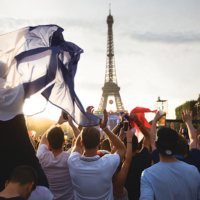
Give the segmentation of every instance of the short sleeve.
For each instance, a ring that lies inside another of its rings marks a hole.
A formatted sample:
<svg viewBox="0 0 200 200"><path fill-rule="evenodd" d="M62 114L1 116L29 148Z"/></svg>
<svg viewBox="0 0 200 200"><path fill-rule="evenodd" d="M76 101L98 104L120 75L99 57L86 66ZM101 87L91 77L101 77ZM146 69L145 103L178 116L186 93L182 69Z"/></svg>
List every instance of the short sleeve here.
<svg viewBox="0 0 200 200"><path fill-rule="evenodd" d="M47 145L43 144L41 144L38 149L37 153L37 157L40 159L42 159L46 153L49 153L49 149L48 149Z"/></svg>
<svg viewBox="0 0 200 200"><path fill-rule="evenodd" d="M143 171L141 179L140 194L141 194L140 196L140 200L154 200L154 194L151 184L149 180L151 180L148 177L148 172L145 171L147 170Z"/></svg>
<svg viewBox="0 0 200 200"><path fill-rule="evenodd" d="M110 154L106 155L103 157L101 158L103 159L107 159L108 158L111 164L113 171L117 171L116 170L120 163L120 158L119 154L115 153L117 154Z"/></svg>
<svg viewBox="0 0 200 200"><path fill-rule="evenodd" d="M53 200L54 196L53 195L48 188L41 186L37 186L36 188L31 194L28 200L37 200L35 199L40 200Z"/></svg>

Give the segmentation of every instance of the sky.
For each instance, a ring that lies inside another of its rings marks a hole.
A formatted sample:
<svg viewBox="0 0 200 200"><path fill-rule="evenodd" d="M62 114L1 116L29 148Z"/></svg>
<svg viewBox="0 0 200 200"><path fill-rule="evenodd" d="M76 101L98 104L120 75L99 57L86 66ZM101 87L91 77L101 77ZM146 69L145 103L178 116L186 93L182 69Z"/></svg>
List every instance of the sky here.
<svg viewBox="0 0 200 200"><path fill-rule="evenodd" d="M1 5L0 10L0 34L4 34L27 26L33 26L47 24L56 24L64 29L64 36L65 40L75 43L84 50L78 65L78 69L75 79L75 90L77 95L85 108L90 105L93 105L97 111L99 105L104 83L106 64L107 36L107 25L106 20L109 13L109 2L111 5L111 13L114 19L113 29L115 60L117 79L123 104L126 110L130 111L137 106L155 109L155 103L159 95L162 100L168 100L168 113L167 118L171 119L175 119L175 108L180 105L188 101L197 99L200 93L199 88L200 81L199 77L200 71L200 0L150 0L106 0L102 1L98 0L75 0L71 1L65 0L61 0L57 1L53 0L0 0ZM38 115L44 116L56 120L60 114L60 110L49 103L46 110L42 113ZM154 114L146 114L148 120L153 119Z"/></svg>

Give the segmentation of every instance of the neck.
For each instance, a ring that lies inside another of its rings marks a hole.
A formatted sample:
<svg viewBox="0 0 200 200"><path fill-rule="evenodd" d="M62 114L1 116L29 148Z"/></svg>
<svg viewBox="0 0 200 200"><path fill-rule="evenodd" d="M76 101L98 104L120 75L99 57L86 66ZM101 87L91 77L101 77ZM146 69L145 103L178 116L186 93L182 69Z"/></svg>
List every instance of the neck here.
<svg viewBox="0 0 200 200"><path fill-rule="evenodd" d="M53 152L54 157L56 157L61 153L63 152L63 148L59 149L52 149L52 154Z"/></svg>
<svg viewBox="0 0 200 200"><path fill-rule="evenodd" d="M9 198L21 196L20 193L19 187L18 183L9 183L5 189L1 192L0 193L0 197Z"/></svg>
<svg viewBox="0 0 200 200"><path fill-rule="evenodd" d="M179 160L178 160L172 155L169 156L163 155L159 153L160 161L163 162L168 163L175 162L179 162Z"/></svg>
<svg viewBox="0 0 200 200"><path fill-rule="evenodd" d="M136 155L134 154L138 153L135 151L133 152L132 153L132 157Z"/></svg>
<svg viewBox="0 0 200 200"><path fill-rule="evenodd" d="M97 155L98 147L97 148L91 149L85 149L85 156L88 157L92 157Z"/></svg>

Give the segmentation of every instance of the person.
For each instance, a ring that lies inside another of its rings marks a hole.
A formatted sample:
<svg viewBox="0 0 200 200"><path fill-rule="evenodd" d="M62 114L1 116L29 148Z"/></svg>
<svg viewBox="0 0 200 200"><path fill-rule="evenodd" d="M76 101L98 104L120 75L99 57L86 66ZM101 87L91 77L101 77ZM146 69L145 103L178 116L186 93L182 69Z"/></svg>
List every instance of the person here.
<svg viewBox="0 0 200 200"><path fill-rule="evenodd" d="M186 124L189 131L190 143L189 148L189 152L187 156L185 158L185 156L187 152L187 141L185 138L178 134L178 150L176 155L174 155L175 158L191 165L195 165L200 173L200 151L198 147L198 139L196 133L192 124L192 111L191 111L188 109L186 109L186 110L182 112L182 118L183 120ZM152 123L152 127L150 132L151 134L151 139L152 155L154 164L157 164L155 163L159 162L159 154L155 144L156 132L156 122L164 115L159 115L161 114L157 113Z"/></svg>
<svg viewBox="0 0 200 200"><path fill-rule="evenodd" d="M113 200L113 194L112 177L118 166L125 155L126 149L124 145L118 137L109 130L107 126L107 122L108 118L106 109L103 113L104 118L100 125L102 129L116 148L116 154L110 154L100 157L97 153L99 147L100 141L100 133L98 129L94 127L87 127L82 130L82 134L78 136L75 146L68 160L68 164L73 185L74 185L74 200L84 200L88 199L99 200ZM83 156L83 147L86 153Z"/></svg>
<svg viewBox="0 0 200 200"><path fill-rule="evenodd" d="M32 191L36 188L37 180L37 176L36 172L33 167L27 166L18 166L20 167L16 167L11 173L9 178L6 182L5 185L5 189L1 192L0 193L0 200L23 200L27 200L31 194Z"/></svg>
<svg viewBox="0 0 200 200"><path fill-rule="evenodd" d="M71 117L67 114L68 120L63 119L63 115L61 112L61 115L57 123L46 132L43 136L41 140L40 145L38 149L37 155L40 161L45 173L47 176L49 183L49 188L52 193L53 193L54 197L54 199L65 200L65 199L72 200L74 199L74 191L71 179L67 162L70 155L72 149L68 151L63 151L63 146L65 142L64 135L64 133L61 128L60 125L68 121L73 130L75 138L79 135L79 131L73 123ZM53 150L49 152L48 147L50 145L52 149Z"/></svg>
<svg viewBox="0 0 200 200"><path fill-rule="evenodd" d="M49 187L47 178L42 169L38 159L36 156L35 151L31 143L26 125L26 122L23 114L20 114L9 120L5 121L0 121L0 158L1 162L0 167L0 191L2 191L5 187L5 183L13 169L19 166L23 165L27 165L31 166L35 169L38 176L37 184L41 186Z"/></svg>
<svg viewBox="0 0 200 200"><path fill-rule="evenodd" d="M160 129L157 133L157 137L156 146L159 153L160 158L160 162L146 169L143 173L141 179L141 193L140 200L161 200L159 199L166 200L172 199L183 200L195 200L200 199L200 175L196 167L188 164L184 162L180 161L173 156L177 154L178 148L178 135L176 131L165 127Z"/></svg>
<svg viewBox="0 0 200 200"><path fill-rule="evenodd" d="M113 192L114 200L128 200L128 193L125 187L124 186L128 173L129 169L132 159L132 139L134 135L134 133L133 132L129 130L129 127L128 130L126 133L127 143L126 158L121 168L117 174L116 173L116 177L113 183ZM122 126L121 130L120 135L123 135L124 129Z"/></svg>
<svg viewBox="0 0 200 200"><path fill-rule="evenodd" d="M150 134L149 132L142 124L135 113L131 113L130 116L140 129L143 135L144 135L143 144L142 148L138 154L137 151L138 141L137 136L133 135L132 140L132 158L127 177L124 186L128 192L128 196L129 200L138 200L140 196L140 179L142 171L147 168L151 166L151 156L149 152L150 148ZM124 143L125 141L125 146L128 147L128 138L125 138Z"/></svg>

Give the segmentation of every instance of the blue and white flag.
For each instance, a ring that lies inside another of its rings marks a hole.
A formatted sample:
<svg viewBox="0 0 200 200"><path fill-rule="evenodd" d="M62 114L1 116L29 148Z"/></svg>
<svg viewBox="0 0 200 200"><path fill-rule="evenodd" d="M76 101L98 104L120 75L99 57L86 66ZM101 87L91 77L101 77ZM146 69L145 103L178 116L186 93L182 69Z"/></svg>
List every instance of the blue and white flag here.
<svg viewBox="0 0 200 200"><path fill-rule="evenodd" d="M34 95L42 95L43 97L54 105L60 108L69 114L77 124L84 127L89 126L95 126L99 124L101 119L85 111L74 90L74 78L76 73L78 61L83 50L71 42L66 42L63 37L63 29L55 25L40 25L42 26L28 27L6 34L0 36L0 120L5 121L11 119L22 112L24 100Z"/></svg>

